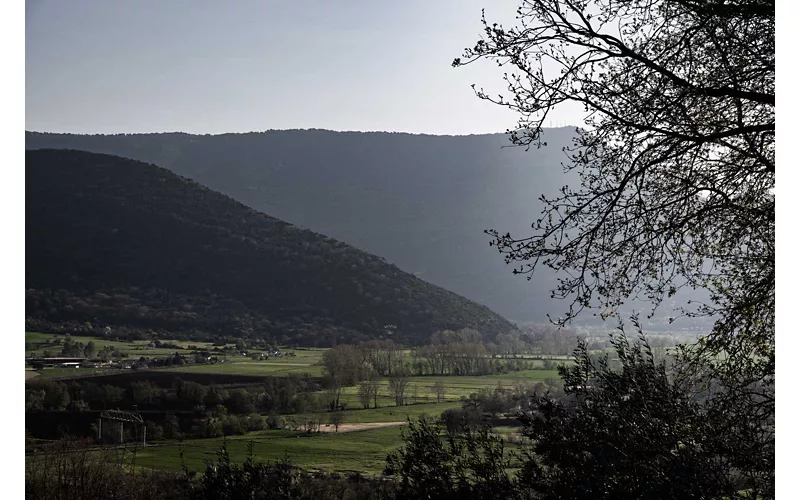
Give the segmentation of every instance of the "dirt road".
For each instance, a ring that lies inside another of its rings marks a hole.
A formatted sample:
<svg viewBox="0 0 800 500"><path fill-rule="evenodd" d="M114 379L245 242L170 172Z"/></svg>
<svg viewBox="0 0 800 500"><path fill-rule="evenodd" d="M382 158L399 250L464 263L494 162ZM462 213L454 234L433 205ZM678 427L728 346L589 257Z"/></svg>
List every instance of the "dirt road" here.
<svg viewBox="0 0 800 500"><path fill-rule="evenodd" d="M338 432L339 433L353 432L388 427L393 427L405 425L408 422L402 421L404 422L382 422L360 423L343 423L339 425ZM320 427L320 432L331 433L337 432L332 424L322 424Z"/></svg>

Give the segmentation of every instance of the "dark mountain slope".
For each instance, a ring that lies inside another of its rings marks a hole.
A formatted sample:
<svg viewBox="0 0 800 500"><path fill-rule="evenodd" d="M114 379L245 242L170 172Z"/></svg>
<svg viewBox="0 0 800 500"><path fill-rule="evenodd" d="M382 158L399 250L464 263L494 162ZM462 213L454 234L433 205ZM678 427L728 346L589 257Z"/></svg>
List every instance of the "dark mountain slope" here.
<svg viewBox="0 0 800 500"><path fill-rule="evenodd" d="M437 329L472 327L490 337L513 326L487 308L417 278L375 256L252 210L232 199L158 167L118 157L75 151L40 150L26 152L26 282L29 320L56 324L92 322L167 330L196 336L223 333L245 335L267 333L290 340L320 344L378 337L386 324L397 324L396 338L409 343L423 342Z"/></svg>
<svg viewBox="0 0 800 500"><path fill-rule="evenodd" d="M565 157L561 147L570 144L574 128L546 129L546 148L510 148L507 136L500 134L461 136L439 136L392 133L337 132L322 130L291 130L241 134L193 135L180 133L105 135L26 133L26 148L69 148L111 154L154 163L225 194L249 206L296 225L316 231L382 257L421 278L483 304L516 321L546 321L546 314L562 314L568 305L549 296L557 281L544 267L531 282L513 274L482 231L491 228L521 236L530 235L530 225L541 213L540 194L554 195L565 184L575 184L560 166ZM682 291L667 302L654 319L644 321L647 330L684 328L689 320L670 325L671 305L707 300L703 293ZM649 308L646 304L633 302L632 308L641 310L643 319ZM589 312L583 321L593 320Z"/></svg>
<svg viewBox="0 0 800 500"><path fill-rule="evenodd" d="M202 136L177 133L80 136L65 134L27 133L26 148L71 148L117 155L157 164L230 196L247 205L291 223L317 231L380 256L419 277L487 305L505 316L522 320L544 320L546 313L557 313L566 305L550 299L549 291L555 284L553 277L543 273L531 282L512 274L482 231L491 228L526 235L541 210L537 200L542 193L555 193L565 182L560 162L565 158L560 148L570 142L574 129L554 129L546 131L548 147L527 152L520 148L510 148L506 135L438 136L391 133L336 132L321 130L296 130Z"/></svg>

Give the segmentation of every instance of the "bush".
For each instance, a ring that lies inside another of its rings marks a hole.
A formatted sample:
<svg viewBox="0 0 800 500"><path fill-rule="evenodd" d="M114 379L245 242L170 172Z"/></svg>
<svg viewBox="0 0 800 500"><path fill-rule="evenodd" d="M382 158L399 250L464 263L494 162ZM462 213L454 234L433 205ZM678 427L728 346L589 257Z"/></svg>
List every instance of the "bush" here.
<svg viewBox="0 0 800 500"><path fill-rule="evenodd" d="M518 490L507 474L510 463L505 453L502 439L492 435L487 427L475 431L467 429L460 435L450 434L444 443L441 437L441 425L420 419L417 423L409 422L408 428L403 431L404 447L388 455L384 474L398 477L399 489L395 498L402 499L430 498L441 499L511 499L517 496Z"/></svg>
<svg viewBox="0 0 800 500"><path fill-rule="evenodd" d="M445 427L448 434L454 435L462 432L466 429L477 429L483 421L480 411L475 406L465 406L467 407L446 410L441 415L439 420Z"/></svg>
<svg viewBox="0 0 800 500"><path fill-rule="evenodd" d="M66 439L57 442L47 453L36 454L26 457L25 466L25 498L31 500L97 500L113 498L119 500L134 500L144 498L151 500L176 500L189 498L189 484L185 477L175 473L167 472L128 473L118 463L112 450L98 450L88 440Z"/></svg>
<svg viewBox="0 0 800 500"><path fill-rule="evenodd" d="M256 413L252 413L247 418L247 427L249 431L259 431L263 430L267 428L267 419Z"/></svg>

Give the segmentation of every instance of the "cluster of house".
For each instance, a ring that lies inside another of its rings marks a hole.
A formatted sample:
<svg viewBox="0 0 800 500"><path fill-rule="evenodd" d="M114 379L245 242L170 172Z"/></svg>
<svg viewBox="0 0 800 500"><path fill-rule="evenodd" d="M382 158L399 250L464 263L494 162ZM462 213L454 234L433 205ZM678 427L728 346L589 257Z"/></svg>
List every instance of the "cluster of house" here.
<svg viewBox="0 0 800 500"><path fill-rule="evenodd" d="M145 368L153 365L158 366L170 366L174 364L188 364L225 362L214 354L217 351L225 352L217 349L212 351L195 352L193 356L187 356L181 355L176 351L174 355L163 359L134 358L117 360L106 360L99 358L69 357L30 357L25 359L26 364L36 369L49 368L97 368L120 369ZM276 349L261 353L252 353L252 358L260 360L285 356L294 356L293 352L284 354ZM248 352L238 353L244 356L248 356Z"/></svg>
<svg viewBox="0 0 800 500"><path fill-rule="evenodd" d="M40 357L34 358L25 358L26 365L32 366L34 369L45 368L131 368L139 361L134 359L115 361L105 360L98 358L93 359L72 357L50 357L48 358Z"/></svg>
<svg viewBox="0 0 800 500"><path fill-rule="evenodd" d="M280 351L274 349L274 351L254 353L251 355L252 359L257 360L263 360L271 358L276 358L284 356ZM243 356L248 356L248 353L243 351L239 354ZM295 354L290 352L288 355L292 356Z"/></svg>

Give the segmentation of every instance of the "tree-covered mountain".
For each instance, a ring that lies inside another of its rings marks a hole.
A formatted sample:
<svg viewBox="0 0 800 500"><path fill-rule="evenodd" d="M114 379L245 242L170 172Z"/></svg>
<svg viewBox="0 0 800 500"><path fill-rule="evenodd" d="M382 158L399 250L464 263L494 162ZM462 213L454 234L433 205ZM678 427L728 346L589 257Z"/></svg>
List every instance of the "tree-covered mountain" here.
<svg viewBox="0 0 800 500"><path fill-rule="evenodd" d="M461 136L439 136L392 133L337 132L322 130L269 131L261 133L212 135L166 134L83 135L27 133L26 148L66 148L111 154L153 163L226 194L249 206L289 222L329 236L375 254L428 281L485 304L512 319L542 321L547 313L558 313L564 304L551 300L549 291L556 284L552 276L538 276L531 282L513 274L496 250L489 247L485 229L526 232L539 213L538 196L555 191L564 184L561 147L571 143L574 128L547 130L548 146L527 152L512 147L504 134Z"/></svg>
<svg viewBox="0 0 800 500"><path fill-rule="evenodd" d="M568 305L550 296L557 283L554 275L542 267L531 281L516 275L494 248L490 248L486 228L522 237L531 235L531 223L541 215L540 195L552 196L565 184L574 184L561 165L567 158L561 148L572 145L573 128L546 129L544 148L513 148L506 134L441 136L378 132L338 132L323 130L290 130L240 134L194 135L179 133L99 135L82 135L27 132L26 148L77 149L126 157L158 165L214 189L264 213L326 235L382 257L407 272L487 306L517 322L545 322L547 314L560 315ZM681 304L698 296L681 292L667 299L667 307L644 325L648 330L686 327L686 323L667 325L670 303ZM646 312L647 305L639 302L638 308ZM590 312L583 321L593 319Z"/></svg>
<svg viewBox="0 0 800 500"><path fill-rule="evenodd" d="M153 329L191 337L220 335L272 335L276 340L320 345L386 336L384 325L396 325L394 339L409 343L425 343L435 330L472 327L487 337L512 329L513 325L487 308L409 274L381 258L338 241L260 213L228 197L157 166L114 156L70 150L39 150L26 152L26 263L27 315L30 323L42 326L86 325Z"/></svg>

